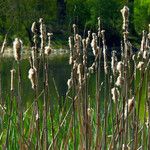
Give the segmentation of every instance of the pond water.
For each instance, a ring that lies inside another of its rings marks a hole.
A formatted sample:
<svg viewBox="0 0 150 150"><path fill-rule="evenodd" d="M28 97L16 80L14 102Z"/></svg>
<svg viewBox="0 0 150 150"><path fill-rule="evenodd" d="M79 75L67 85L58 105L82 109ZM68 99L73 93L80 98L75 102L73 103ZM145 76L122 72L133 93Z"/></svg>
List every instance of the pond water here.
<svg viewBox="0 0 150 150"><path fill-rule="evenodd" d="M49 82L50 98L56 99L54 98L58 97L57 94L56 89L54 85L56 84L57 89L60 97L63 98L64 98L67 90L67 81L69 77L70 79L70 71L71 69L68 63L69 56L68 55L68 54L65 54L61 55L56 55L48 59L48 74ZM1 80L2 98L5 102L5 99L10 97L10 70L13 68L17 70L17 63L14 59L13 57L1 57L0 60L0 66ZM28 60L27 58L22 60L21 61L20 65L21 71L21 83L22 89L21 96L23 101L26 102L32 102L34 98L34 93L32 87L31 89L31 84L29 79L28 78L28 72L30 68L29 58ZM43 79L42 78L42 67L40 67L39 82L40 85L39 87L39 93L42 91L42 84ZM17 94L17 72L15 75L15 88L14 92L16 96Z"/></svg>
<svg viewBox="0 0 150 150"><path fill-rule="evenodd" d="M71 71L71 67L68 62L69 62L69 54L67 53L62 54L56 53L58 54L52 55L48 58L48 68L49 88L49 97L53 102L57 101L58 103L58 93L59 95L59 99L63 101L65 98L67 90L67 82L70 77ZM15 88L14 93L17 98L17 88L18 82L17 84L18 77L17 73L18 65L17 63L12 56L13 56L12 52L10 56L9 54L9 58L6 54L4 57L0 57L0 66L1 82L2 100L5 101L6 99L10 99L10 71L13 67L16 71L15 78ZM29 58L25 56L25 58L21 60L20 66L21 70L21 90L22 88L21 94L22 100L24 103L24 105L29 104L34 101L34 92L31 86L30 80L28 78L28 72L30 68ZM91 105L95 106L95 75L91 75L90 77L88 89L89 91L89 97L91 100ZM40 65L39 76L39 93L38 91L39 95L43 89L43 67L44 66ZM90 56L88 57L89 63L90 66L92 64L94 59ZM43 102L43 96L39 97L39 101ZM102 77L101 79L103 82L103 70L102 68L101 72ZM102 93L100 97L103 97ZM102 88L102 92L103 90L105 88ZM56 92L56 88L57 86L57 90Z"/></svg>

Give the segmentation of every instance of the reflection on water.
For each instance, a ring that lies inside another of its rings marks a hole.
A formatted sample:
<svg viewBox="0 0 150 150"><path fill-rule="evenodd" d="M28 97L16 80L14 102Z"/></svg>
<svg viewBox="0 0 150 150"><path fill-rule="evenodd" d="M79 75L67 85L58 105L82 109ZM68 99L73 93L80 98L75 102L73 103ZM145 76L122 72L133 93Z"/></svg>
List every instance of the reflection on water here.
<svg viewBox="0 0 150 150"><path fill-rule="evenodd" d="M54 87L54 79L57 87L58 91L58 92L61 98L65 96L67 89L67 81L69 77L70 79L70 67L68 63L68 56L67 54L65 55L54 56L48 59L48 70L49 82L50 98L55 99L57 94L56 95L56 91ZM8 57L10 58L2 57L4 58L0 58L0 68L1 76L2 94L3 100L10 97L10 70L14 67L17 71L17 62L13 60L15 59ZM22 89L21 93L22 97L22 100L26 102L31 102L33 99L34 93L31 87L31 84L28 78L28 71L30 68L29 60L28 59L25 59L21 60L21 75ZM42 81L43 81L42 76L42 66L40 67L39 80L39 94L41 90L42 91L43 84ZM17 95L17 72L15 75L15 95Z"/></svg>

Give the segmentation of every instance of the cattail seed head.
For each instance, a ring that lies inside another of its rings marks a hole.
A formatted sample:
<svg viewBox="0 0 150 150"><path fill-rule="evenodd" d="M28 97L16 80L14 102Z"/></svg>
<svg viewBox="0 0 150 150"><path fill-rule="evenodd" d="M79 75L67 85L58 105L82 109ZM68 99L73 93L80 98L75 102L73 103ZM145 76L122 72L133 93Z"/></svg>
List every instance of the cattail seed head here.
<svg viewBox="0 0 150 150"><path fill-rule="evenodd" d="M94 55L96 56L98 53L97 38L97 37L95 33L92 33L92 38L91 45L93 52Z"/></svg>
<svg viewBox="0 0 150 150"><path fill-rule="evenodd" d="M129 15L129 8L126 6L124 6L122 10L121 8L121 11L123 19L123 28L122 26L123 30L127 31L128 29L128 25L129 19L128 21Z"/></svg>
<svg viewBox="0 0 150 150"><path fill-rule="evenodd" d="M87 111L88 117L92 118L91 117L93 116L94 110L92 108L88 108Z"/></svg>
<svg viewBox="0 0 150 150"><path fill-rule="evenodd" d="M28 74L28 78L30 79L31 83L33 89L35 89L36 85L36 75L37 71L36 68L30 68Z"/></svg>
<svg viewBox="0 0 150 150"><path fill-rule="evenodd" d="M134 107L134 97L130 98L132 99L128 99L128 104L127 102L125 106L124 117L126 120L127 116L129 114L130 114ZM128 114L127 113L128 110Z"/></svg>
<svg viewBox="0 0 150 150"><path fill-rule="evenodd" d="M21 59L22 43L22 41L20 39L16 38L15 37L15 41L13 43L13 51L15 60L18 61Z"/></svg>
<svg viewBox="0 0 150 150"><path fill-rule="evenodd" d="M9 72L11 72L11 86L10 90L13 91L14 91L14 75L16 71L14 70L16 69L13 69Z"/></svg>
<svg viewBox="0 0 150 150"><path fill-rule="evenodd" d="M46 46L44 52L46 55L50 55L52 51L52 48L50 46Z"/></svg>
<svg viewBox="0 0 150 150"><path fill-rule="evenodd" d="M144 62L140 61L137 66L137 70L138 69L141 71L142 70L144 66Z"/></svg>
<svg viewBox="0 0 150 150"><path fill-rule="evenodd" d="M117 103L115 102L119 100L119 94L120 96L118 88L115 87L111 89L112 99L114 102L115 103Z"/></svg>
<svg viewBox="0 0 150 150"><path fill-rule="evenodd" d="M67 82L68 88L69 89L72 87L73 83L71 77L70 80L69 78Z"/></svg>
<svg viewBox="0 0 150 150"><path fill-rule="evenodd" d="M120 73L115 84L118 86L122 86L124 83L124 79Z"/></svg>
<svg viewBox="0 0 150 150"><path fill-rule="evenodd" d="M144 52L143 51L145 50L146 44L146 33L147 32L143 31L143 35L142 38L140 51Z"/></svg>
<svg viewBox="0 0 150 150"><path fill-rule="evenodd" d="M37 27L36 22L33 22L31 28L32 33L36 34L37 31Z"/></svg>
<svg viewBox="0 0 150 150"><path fill-rule="evenodd" d="M149 57L149 53L146 49L143 53L143 59L147 60Z"/></svg>
<svg viewBox="0 0 150 150"><path fill-rule="evenodd" d="M121 61L120 60L117 64L117 71L121 74L123 70L123 62Z"/></svg>
<svg viewBox="0 0 150 150"><path fill-rule="evenodd" d="M114 51L112 51L111 64L111 68L114 76L115 76L116 72L117 61L116 52Z"/></svg>

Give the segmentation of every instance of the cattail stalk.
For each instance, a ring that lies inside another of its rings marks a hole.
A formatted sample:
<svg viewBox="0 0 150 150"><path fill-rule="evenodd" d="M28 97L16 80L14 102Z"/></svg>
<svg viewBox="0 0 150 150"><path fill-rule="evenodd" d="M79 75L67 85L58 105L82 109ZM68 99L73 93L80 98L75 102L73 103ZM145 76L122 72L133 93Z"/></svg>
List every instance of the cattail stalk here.
<svg viewBox="0 0 150 150"><path fill-rule="evenodd" d="M98 36L99 40L98 42L99 46L97 46L98 52L97 57L95 64L96 62L96 107L97 119L96 138L96 144L95 149L97 149L101 148L100 141L101 143L101 131L100 127L101 129L100 124L101 126L100 117L100 85L101 87L100 83L101 73L100 74L101 70L101 50L100 46L101 38L101 29L100 16L98 19Z"/></svg>
<svg viewBox="0 0 150 150"><path fill-rule="evenodd" d="M6 146L9 150L9 141L10 129L11 125L10 127L11 123L11 118L13 110L13 105L14 91L14 78L15 70L13 69L9 72L11 72L11 86L10 90L11 94L10 107L10 111L8 123L7 132L6 137L5 148Z"/></svg>

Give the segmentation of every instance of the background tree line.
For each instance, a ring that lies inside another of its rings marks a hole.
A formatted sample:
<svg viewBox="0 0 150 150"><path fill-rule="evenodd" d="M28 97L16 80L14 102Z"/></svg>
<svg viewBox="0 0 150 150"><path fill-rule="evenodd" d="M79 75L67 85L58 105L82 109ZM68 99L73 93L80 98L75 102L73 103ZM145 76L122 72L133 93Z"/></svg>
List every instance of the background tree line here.
<svg viewBox="0 0 150 150"><path fill-rule="evenodd" d="M67 41L68 35L70 35L73 22L78 25L80 34L86 34L85 31L90 30L94 31L97 27L97 17L101 16L102 24L103 28L107 31L107 40L109 46L118 46L120 40L122 29L121 31L122 25L122 19L120 9L125 5L129 6L130 10L130 32L131 34L130 39L135 42L140 39L134 37L139 37L143 29L147 29L150 22L150 0L41 0L0 0L0 42L2 42L6 33L8 33L8 43L10 44L14 38L19 36L24 42L27 46L32 43L32 35L30 29L31 26L34 21L38 21L39 18L43 17L47 26L48 30L55 34L54 41Z"/></svg>

